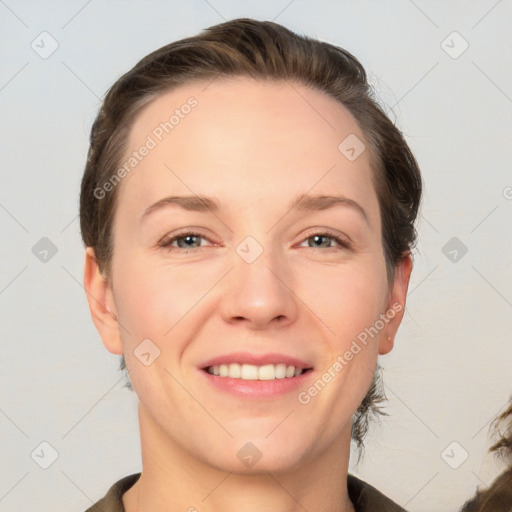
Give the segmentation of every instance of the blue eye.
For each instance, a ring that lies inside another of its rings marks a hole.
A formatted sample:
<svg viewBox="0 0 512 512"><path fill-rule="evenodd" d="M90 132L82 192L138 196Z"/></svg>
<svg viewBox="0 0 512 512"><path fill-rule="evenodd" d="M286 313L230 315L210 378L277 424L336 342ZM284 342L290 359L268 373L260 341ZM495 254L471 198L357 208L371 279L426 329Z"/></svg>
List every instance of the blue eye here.
<svg viewBox="0 0 512 512"><path fill-rule="evenodd" d="M200 240L209 240L197 232L185 232L171 237L162 239L159 243L159 247L166 248L170 251L178 251L186 254L188 253L195 252L202 247ZM350 243L345 239L327 232L319 232L307 237L304 241L313 240L315 241L312 243L319 243L319 246L309 245L310 248L317 249L329 249L333 248L332 243L329 246L321 245L324 240L331 240L337 243L342 249L350 249ZM172 245L177 242L178 246Z"/></svg>
<svg viewBox="0 0 512 512"><path fill-rule="evenodd" d="M342 238L326 232L322 233L316 233L306 238L305 240L313 240L321 244L323 240L334 240L337 244L346 249L350 248L350 245L348 241ZM317 246L309 246L315 249L320 248L332 248L332 246L325 247Z"/></svg>
<svg viewBox="0 0 512 512"><path fill-rule="evenodd" d="M194 239L207 239L201 235L197 233L191 232L186 232L169 238L165 238L159 243L159 247L170 248L173 250L181 248L189 248L193 250L185 250L181 252L185 252L183 253L195 252L195 249L199 248L200 246L188 245L188 241L194 243ZM184 239L186 246L180 246L179 242L177 247L172 247L172 245L175 241L179 241Z"/></svg>

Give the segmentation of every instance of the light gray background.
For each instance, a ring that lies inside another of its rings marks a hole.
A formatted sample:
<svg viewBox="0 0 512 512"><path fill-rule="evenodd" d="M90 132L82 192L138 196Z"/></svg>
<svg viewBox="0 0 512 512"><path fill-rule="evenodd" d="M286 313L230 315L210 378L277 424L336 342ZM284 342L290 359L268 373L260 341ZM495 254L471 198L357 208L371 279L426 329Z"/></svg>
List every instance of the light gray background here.
<svg viewBox="0 0 512 512"><path fill-rule="evenodd" d="M1 323L0 392L0 512L18 510L83 511L121 477L141 469L135 394L124 388L117 357L106 352L91 321L82 284L83 251L77 218L79 183L84 166L91 124L106 88L151 50L225 20L243 16L271 20L346 48L360 59L419 161L426 188L406 315L393 352L381 358L388 397L387 417L372 429L363 463L351 470L412 511L453 511L481 485L489 484L503 467L485 452L490 445L489 421L504 408L512 392L512 280L511 276L512 188L511 158L512 110L512 4L511 0L451 1L268 1L198 0L186 2L98 1L37 2L0 0L1 68L0 72L1 188L0 201L1 249L0 286ZM31 250L43 237L48 237L59 251L44 263ZM452 236L467 247L467 253L453 262L442 251ZM44 60L30 45L51 49L45 30L58 42L58 49ZM56 461L46 470L37 465L50 462L52 450L43 441L59 453ZM461 462L465 450L470 455L456 470L449 467ZM441 454L452 441L458 442L445 456ZM470 47L458 56L466 40Z"/></svg>

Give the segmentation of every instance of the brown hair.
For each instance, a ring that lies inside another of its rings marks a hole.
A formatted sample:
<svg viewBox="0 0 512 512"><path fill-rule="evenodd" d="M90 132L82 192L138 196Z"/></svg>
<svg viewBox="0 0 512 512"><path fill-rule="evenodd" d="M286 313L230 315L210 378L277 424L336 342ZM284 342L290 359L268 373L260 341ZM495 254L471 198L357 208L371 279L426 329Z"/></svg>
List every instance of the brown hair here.
<svg viewBox="0 0 512 512"><path fill-rule="evenodd" d="M112 223L119 193L119 186L99 199L97 192L116 174L127 150L128 136L136 115L155 97L178 86L198 80L244 76L262 79L297 82L326 93L349 109L360 126L370 147L374 186L379 200L382 222L382 240L389 283L393 281L395 265L407 255L416 241L415 223L422 192L422 182L419 167L400 131L392 123L374 98L363 67L356 58L344 49L322 41L299 35L276 23L243 18L229 21L206 29L198 35L174 42L155 51L145 57L119 79L107 92L91 131L87 161L81 185L80 206L80 225L84 244L94 248L100 271L108 278L111 274L110 266L113 248ZM376 398L365 402L367 412L378 398L375 378L368 396ZM355 428L359 445L364 433ZM366 413L357 420L364 423Z"/></svg>
<svg viewBox="0 0 512 512"><path fill-rule="evenodd" d="M490 487L483 491L478 491L474 497L466 502L460 512L508 512L512 511L512 399L508 408L493 421L493 426L496 432L501 434L501 438L488 450L499 456L508 460L508 469L504 470L493 482ZM505 426L505 431L500 433L500 427L503 423Z"/></svg>

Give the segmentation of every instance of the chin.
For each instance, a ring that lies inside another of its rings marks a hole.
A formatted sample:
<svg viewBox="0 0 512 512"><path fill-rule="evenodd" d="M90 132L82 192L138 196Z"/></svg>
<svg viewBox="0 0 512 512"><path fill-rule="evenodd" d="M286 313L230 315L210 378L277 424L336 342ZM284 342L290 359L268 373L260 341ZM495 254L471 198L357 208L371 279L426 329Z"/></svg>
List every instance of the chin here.
<svg viewBox="0 0 512 512"><path fill-rule="evenodd" d="M224 471L228 471L238 474L254 475L258 474L288 472L300 467L310 450L305 440L294 440L295 436L289 435L285 430L281 436L274 432L268 435L273 429L259 430L257 434L237 435L222 446L222 443L214 443L217 448L215 459L207 462ZM275 421L272 428L276 426Z"/></svg>
<svg viewBox="0 0 512 512"><path fill-rule="evenodd" d="M260 450L251 444L247 443L236 453L235 457L224 457L221 463L217 462L215 466L223 471L243 475L252 476L268 474L288 473L300 468L303 457L303 453L291 453L287 450L282 450L272 453L268 450ZM293 448L296 452L297 447Z"/></svg>

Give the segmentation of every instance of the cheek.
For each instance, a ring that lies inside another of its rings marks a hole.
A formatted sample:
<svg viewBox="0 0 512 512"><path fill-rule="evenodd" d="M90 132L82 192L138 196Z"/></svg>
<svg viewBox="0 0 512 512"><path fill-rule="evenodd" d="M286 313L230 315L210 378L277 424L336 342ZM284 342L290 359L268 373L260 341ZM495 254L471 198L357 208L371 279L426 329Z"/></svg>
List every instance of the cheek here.
<svg viewBox="0 0 512 512"><path fill-rule="evenodd" d="M361 331L374 324L385 307L387 295L387 283L384 265L379 264L373 259L368 258L367 265L364 261L359 264L332 266L317 266L298 273L300 281L299 297L308 298L303 301L329 327L328 331L336 338L336 344L342 346L358 335Z"/></svg>
<svg viewBox="0 0 512 512"><path fill-rule="evenodd" d="M187 269L182 266L158 265L149 265L147 259L135 257L118 262L117 268L116 303L120 319L125 325L135 343L145 338L154 339L159 346L163 347L172 334L176 334L182 327L181 321L189 314L193 317L193 310L200 302L202 297L211 286L204 274L192 268Z"/></svg>

